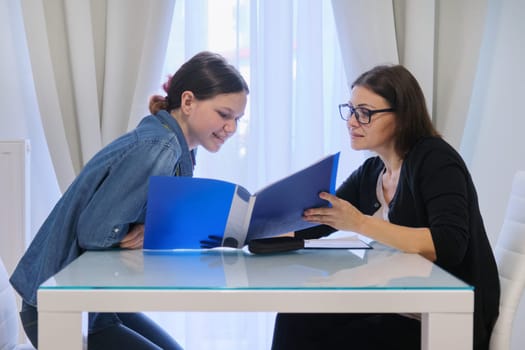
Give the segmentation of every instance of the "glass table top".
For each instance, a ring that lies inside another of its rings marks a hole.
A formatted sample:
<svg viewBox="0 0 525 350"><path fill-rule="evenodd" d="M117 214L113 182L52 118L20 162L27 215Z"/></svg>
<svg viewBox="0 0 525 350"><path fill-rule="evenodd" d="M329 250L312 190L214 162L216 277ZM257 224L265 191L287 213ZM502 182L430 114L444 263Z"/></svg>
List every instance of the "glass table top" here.
<svg viewBox="0 0 525 350"><path fill-rule="evenodd" d="M265 255L253 255L246 250L224 248L207 250L165 251L121 250L101 251L87 251L39 288L44 289L222 289L226 290L253 289L450 289L463 289L472 290L470 286L418 255L402 253L374 243L374 249L364 250L324 249L304 249L291 252Z"/></svg>

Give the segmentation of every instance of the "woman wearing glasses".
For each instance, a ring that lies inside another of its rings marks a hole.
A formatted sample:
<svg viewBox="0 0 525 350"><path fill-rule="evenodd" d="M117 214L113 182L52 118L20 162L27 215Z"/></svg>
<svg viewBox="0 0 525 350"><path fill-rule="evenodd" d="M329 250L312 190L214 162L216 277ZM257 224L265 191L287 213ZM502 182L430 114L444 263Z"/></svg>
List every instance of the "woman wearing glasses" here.
<svg viewBox="0 0 525 350"><path fill-rule="evenodd" d="M376 154L367 160L337 189L336 196L321 192L320 197L330 202L331 207L309 209L304 212L304 219L321 225L295 232L295 236L306 238L318 238L339 230L353 231L405 252L420 254L469 284L475 286L474 335L474 349L487 349L492 328L498 315L499 297L499 281L496 263L484 227L473 182L461 156L439 136L432 124L420 86L411 73L401 65L376 67L358 77L351 87L350 102L339 106L341 116L346 122L353 150L370 150ZM420 315L382 314L277 314L272 349L420 349Z"/></svg>

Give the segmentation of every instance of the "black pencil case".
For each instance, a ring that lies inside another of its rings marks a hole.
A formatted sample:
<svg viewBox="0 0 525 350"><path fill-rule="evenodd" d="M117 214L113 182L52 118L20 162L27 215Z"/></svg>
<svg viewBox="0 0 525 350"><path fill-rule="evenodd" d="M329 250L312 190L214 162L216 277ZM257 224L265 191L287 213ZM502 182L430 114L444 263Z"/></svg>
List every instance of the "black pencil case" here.
<svg viewBox="0 0 525 350"><path fill-rule="evenodd" d="M304 239L295 237L285 236L277 237L255 239L248 241L248 248L251 253L258 254L274 253L291 251L300 249L304 248Z"/></svg>

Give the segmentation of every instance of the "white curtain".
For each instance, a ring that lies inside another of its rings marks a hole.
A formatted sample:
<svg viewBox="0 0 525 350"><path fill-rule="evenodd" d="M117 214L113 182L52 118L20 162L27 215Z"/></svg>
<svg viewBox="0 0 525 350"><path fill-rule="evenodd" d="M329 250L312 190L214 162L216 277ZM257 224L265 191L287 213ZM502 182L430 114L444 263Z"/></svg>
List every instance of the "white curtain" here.
<svg viewBox="0 0 525 350"><path fill-rule="evenodd" d="M143 1L139 0L22 0L23 15L37 98L44 129L60 188L64 191L82 167L102 146L136 125L137 121L146 114L149 94L156 90L162 69L174 4L174 0Z"/></svg>

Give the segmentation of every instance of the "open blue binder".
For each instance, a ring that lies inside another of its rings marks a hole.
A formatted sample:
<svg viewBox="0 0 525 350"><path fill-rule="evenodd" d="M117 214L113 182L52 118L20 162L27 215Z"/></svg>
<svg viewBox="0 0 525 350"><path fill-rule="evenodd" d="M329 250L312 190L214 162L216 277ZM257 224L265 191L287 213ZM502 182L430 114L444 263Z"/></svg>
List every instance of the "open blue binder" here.
<svg viewBox="0 0 525 350"><path fill-rule="evenodd" d="M329 203L318 196L321 191L335 193L339 153L334 153L303 169L267 186L254 194L250 194L244 187L227 181L203 178L156 176L150 178L145 226L144 249L159 250L211 248L221 246L241 248L252 239L270 237L316 225L302 220L303 211L308 208L325 206Z"/></svg>

